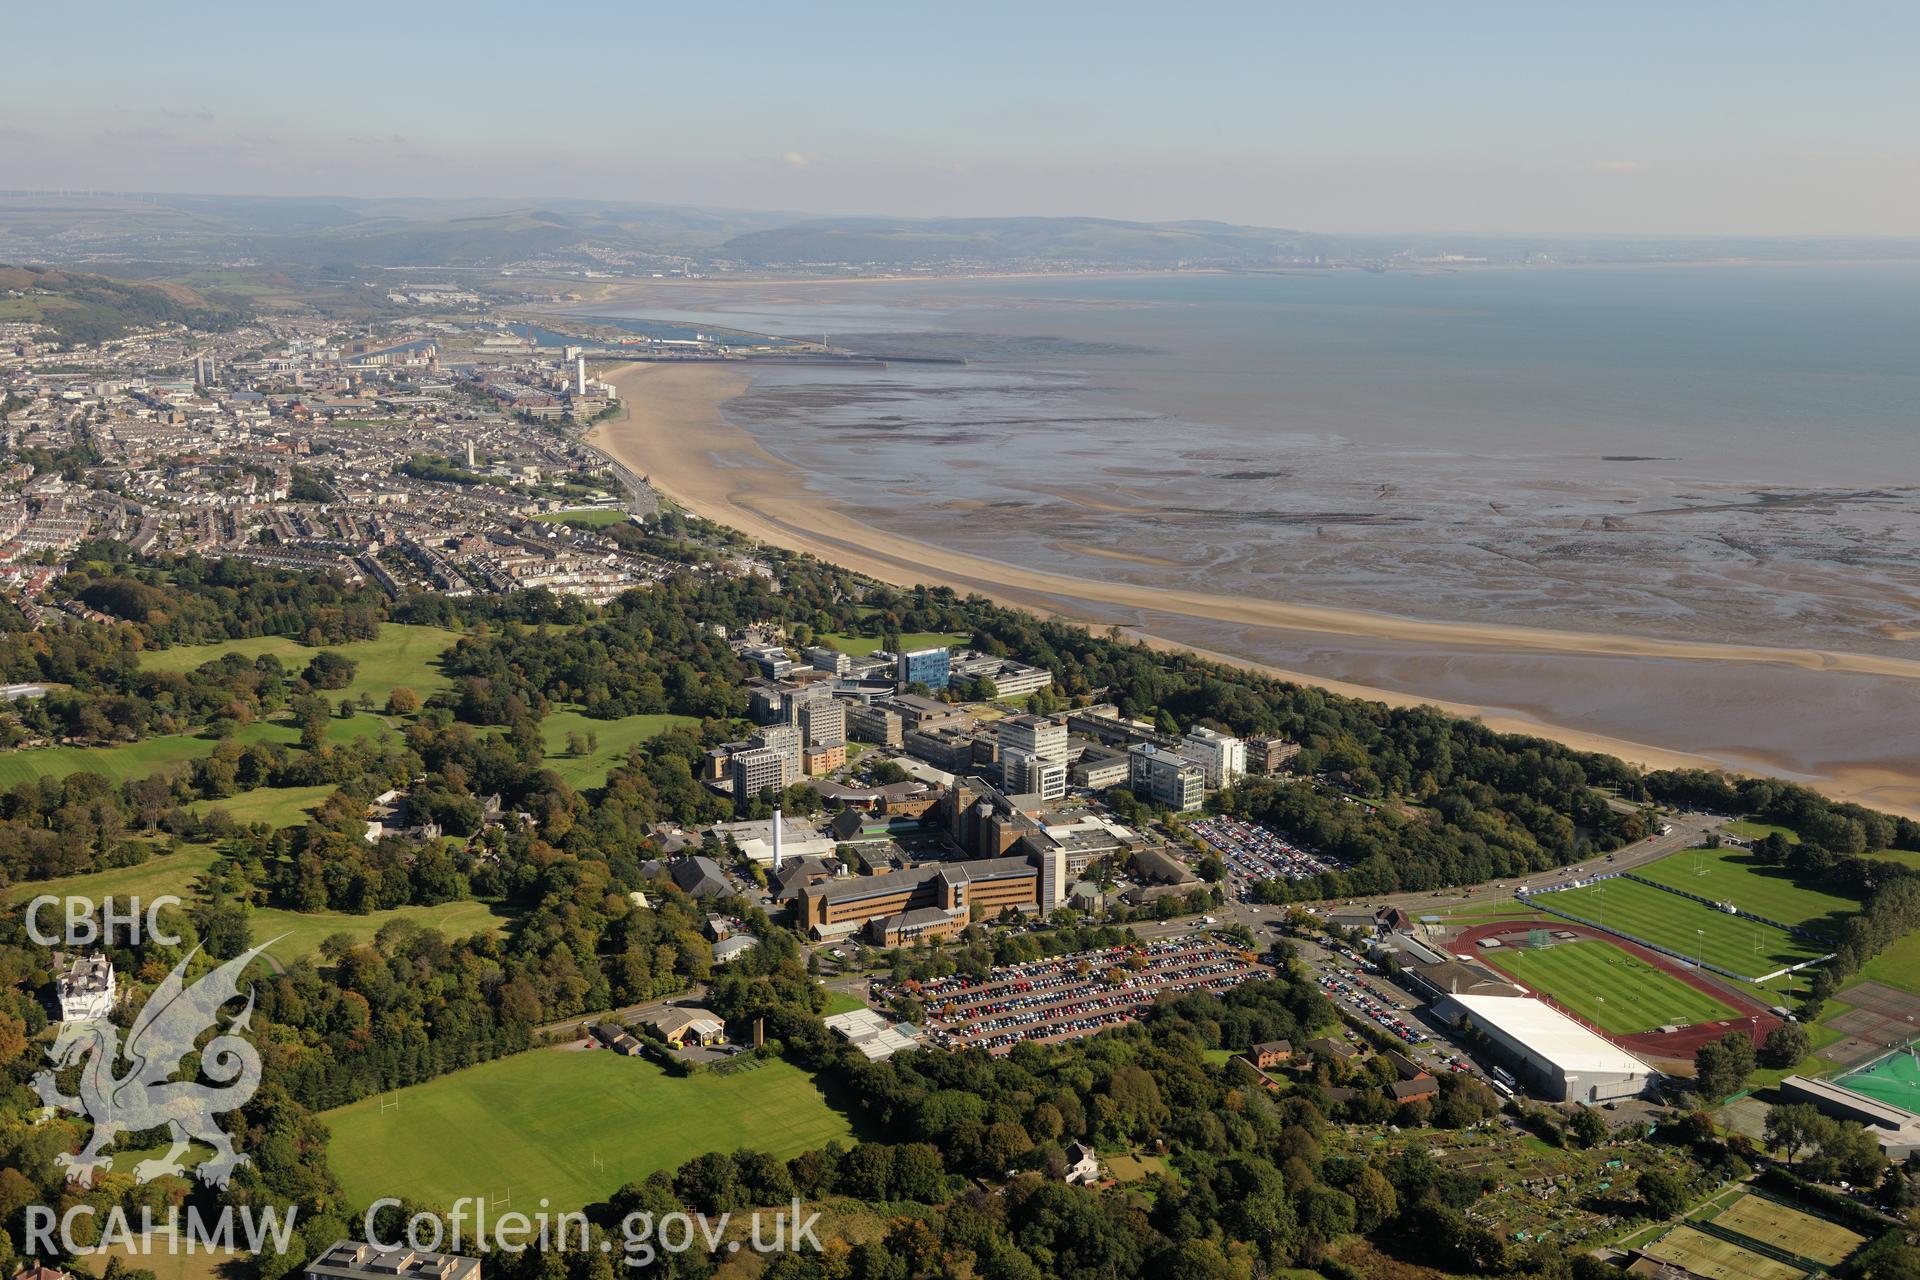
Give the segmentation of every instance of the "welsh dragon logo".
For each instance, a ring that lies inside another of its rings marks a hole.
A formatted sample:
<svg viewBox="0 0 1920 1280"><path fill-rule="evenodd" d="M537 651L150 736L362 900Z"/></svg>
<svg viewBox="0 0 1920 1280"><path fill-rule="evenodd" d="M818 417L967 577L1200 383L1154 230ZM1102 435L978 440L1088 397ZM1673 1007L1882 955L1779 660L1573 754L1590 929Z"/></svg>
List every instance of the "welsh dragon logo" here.
<svg viewBox="0 0 1920 1280"><path fill-rule="evenodd" d="M265 943L219 966L189 986L183 976L197 949L181 961L145 1002L121 1045L117 1028L105 1018L66 1022L47 1053L59 1069L86 1057L77 1098L60 1094L54 1070L41 1071L32 1084L46 1108L42 1118L50 1118L55 1109L86 1115L94 1122L91 1140L80 1152L57 1156L71 1182L90 1187L95 1172L111 1169L109 1149L120 1135L167 1127L173 1144L164 1156L135 1165L137 1182L182 1172L181 1158L194 1140L213 1148L214 1156L193 1170L207 1186L226 1187L236 1169L250 1160L234 1150L230 1136L217 1125L215 1115L243 1106L259 1086L262 1069L258 1051L239 1034L248 1028L253 1004L251 988L245 993L246 1007L199 1051L199 1071L216 1084L174 1080L201 1034L215 1026L223 1005L242 996L238 985L243 971L270 943ZM113 1074L118 1059L129 1064L125 1075Z"/></svg>

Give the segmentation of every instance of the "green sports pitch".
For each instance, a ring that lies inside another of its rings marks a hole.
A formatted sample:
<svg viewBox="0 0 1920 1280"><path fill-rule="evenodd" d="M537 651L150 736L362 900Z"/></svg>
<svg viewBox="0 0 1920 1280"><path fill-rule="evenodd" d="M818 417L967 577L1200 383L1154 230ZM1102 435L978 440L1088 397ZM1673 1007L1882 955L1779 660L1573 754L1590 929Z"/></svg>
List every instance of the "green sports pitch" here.
<svg viewBox="0 0 1920 1280"><path fill-rule="evenodd" d="M1548 996L1583 1019L1611 1034L1635 1034L1668 1025L1678 1026L1737 1018L1739 1011L1610 942L1595 938L1533 947L1505 947L1482 954L1485 959L1522 984Z"/></svg>
<svg viewBox="0 0 1920 1280"><path fill-rule="evenodd" d="M742 1070L671 1078L657 1065L602 1049L536 1048L325 1113L330 1159L351 1205L362 1206L389 1194L445 1207L461 1197L511 1198L511 1208L527 1212L545 1197L553 1210L578 1209L658 1170L671 1170L704 1152L751 1149L786 1158L852 1135L847 1117L832 1107L808 1073L780 1060Z"/></svg>
<svg viewBox="0 0 1920 1280"><path fill-rule="evenodd" d="M1627 937L1646 942L1693 961L1714 965L1727 972L1751 978L1817 959L1825 953L1815 944L1781 929L1723 911L1657 887L1621 877L1577 888L1533 895L1532 901L1570 914Z"/></svg>
<svg viewBox="0 0 1920 1280"><path fill-rule="evenodd" d="M1637 869L1635 874L1658 883L1723 902L1791 927L1806 928L1837 938L1841 921L1861 910L1859 899L1801 885L1786 869L1759 864L1748 850L1732 847L1684 850Z"/></svg>
<svg viewBox="0 0 1920 1280"><path fill-rule="evenodd" d="M1911 1112L1920 1113L1920 1062L1910 1050L1900 1050L1889 1054L1867 1068L1842 1078L1838 1083L1849 1089Z"/></svg>

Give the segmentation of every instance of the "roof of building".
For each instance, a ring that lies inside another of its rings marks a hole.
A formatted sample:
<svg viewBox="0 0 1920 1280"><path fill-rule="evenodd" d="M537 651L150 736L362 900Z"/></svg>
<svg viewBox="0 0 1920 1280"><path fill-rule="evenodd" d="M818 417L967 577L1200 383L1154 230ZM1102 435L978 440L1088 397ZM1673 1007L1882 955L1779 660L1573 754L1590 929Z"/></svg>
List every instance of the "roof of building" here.
<svg viewBox="0 0 1920 1280"><path fill-rule="evenodd" d="M691 896L727 895L735 891L719 863L703 855L694 855L673 861L668 868L674 883Z"/></svg>
<svg viewBox="0 0 1920 1280"><path fill-rule="evenodd" d="M458 1280L479 1274L479 1259L450 1254L442 1254L408 1248L380 1249L368 1244L342 1240L337 1242L306 1267L306 1275L327 1280L356 1280L363 1277L391 1277L397 1280Z"/></svg>
<svg viewBox="0 0 1920 1280"><path fill-rule="evenodd" d="M901 1050L918 1047L918 1032L909 1024L897 1022L870 1008L861 1008L826 1017L822 1021L830 1030L839 1035L870 1060L882 1060Z"/></svg>
<svg viewBox="0 0 1920 1280"><path fill-rule="evenodd" d="M1479 995L1458 995L1450 997L1478 1021L1526 1045L1532 1052L1569 1074L1606 1073L1645 1075L1652 1071L1646 1063L1626 1052L1561 1012L1537 999Z"/></svg>
<svg viewBox="0 0 1920 1280"><path fill-rule="evenodd" d="M1165 851L1158 849L1142 849L1135 852L1133 859L1136 870L1144 878L1151 881L1168 884L1192 884L1197 878L1185 864Z"/></svg>
<svg viewBox="0 0 1920 1280"><path fill-rule="evenodd" d="M698 1007L668 1009L647 1018L647 1023L666 1037L684 1030L692 1030L700 1034L716 1033L724 1030L724 1023L714 1011Z"/></svg>
<svg viewBox="0 0 1920 1280"><path fill-rule="evenodd" d="M1395 1099L1403 1101L1414 1098L1437 1096L1439 1089L1438 1082L1429 1076L1414 1079L1396 1080L1386 1085L1386 1092Z"/></svg>
<svg viewBox="0 0 1920 1280"><path fill-rule="evenodd" d="M759 940L751 935L737 934L726 938L713 944L712 956L714 963L725 963L759 946Z"/></svg>
<svg viewBox="0 0 1920 1280"><path fill-rule="evenodd" d="M922 907L891 915L880 922L880 929L889 932L900 930L922 928L951 922L960 917L960 913L949 912L937 907Z"/></svg>
<svg viewBox="0 0 1920 1280"><path fill-rule="evenodd" d="M1469 995L1502 998L1519 998L1521 994L1517 987L1491 970L1479 965L1452 959L1430 964L1417 962L1403 964L1403 972L1422 979L1435 990L1454 995Z"/></svg>

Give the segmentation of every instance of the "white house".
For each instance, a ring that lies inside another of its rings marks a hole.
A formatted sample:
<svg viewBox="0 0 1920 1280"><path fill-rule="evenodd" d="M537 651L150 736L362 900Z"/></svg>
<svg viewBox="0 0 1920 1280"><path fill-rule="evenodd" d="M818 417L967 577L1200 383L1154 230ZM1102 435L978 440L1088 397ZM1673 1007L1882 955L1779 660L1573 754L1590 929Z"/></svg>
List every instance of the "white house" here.
<svg viewBox="0 0 1920 1280"><path fill-rule="evenodd" d="M117 1001L116 978L110 959L102 953L89 956L74 956L70 966L56 978L56 986L63 1021L81 1021L107 1018Z"/></svg>
<svg viewBox="0 0 1920 1280"><path fill-rule="evenodd" d="M1074 1184L1090 1184L1098 1180L1100 1168L1098 1156L1092 1147L1084 1143L1074 1142L1066 1148L1067 1167L1063 1176L1066 1182Z"/></svg>

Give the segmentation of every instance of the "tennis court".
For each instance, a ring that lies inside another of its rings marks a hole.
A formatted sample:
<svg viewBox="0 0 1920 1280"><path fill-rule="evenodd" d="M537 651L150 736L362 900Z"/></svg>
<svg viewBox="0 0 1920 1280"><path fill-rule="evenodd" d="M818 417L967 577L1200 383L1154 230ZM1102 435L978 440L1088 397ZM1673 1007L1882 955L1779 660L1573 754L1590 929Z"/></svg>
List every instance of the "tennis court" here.
<svg viewBox="0 0 1920 1280"><path fill-rule="evenodd" d="M1728 1230L1798 1258L1828 1266L1838 1265L1866 1242L1866 1238L1840 1225L1759 1196L1749 1194L1742 1196L1711 1220L1715 1227Z"/></svg>
<svg viewBox="0 0 1920 1280"><path fill-rule="evenodd" d="M1668 1263L1710 1280L1805 1280L1806 1272L1681 1224L1641 1251L1657 1262Z"/></svg>
<svg viewBox="0 0 1920 1280"><path fill-rule="evenodd" d="M1888 1055L1864 1070L1842 1078L1839 1083L1847 1088L1905 1110L1920 1113L1920 1061L1908 1050L1900 1050Z"/></svg>

